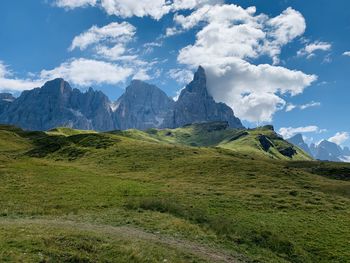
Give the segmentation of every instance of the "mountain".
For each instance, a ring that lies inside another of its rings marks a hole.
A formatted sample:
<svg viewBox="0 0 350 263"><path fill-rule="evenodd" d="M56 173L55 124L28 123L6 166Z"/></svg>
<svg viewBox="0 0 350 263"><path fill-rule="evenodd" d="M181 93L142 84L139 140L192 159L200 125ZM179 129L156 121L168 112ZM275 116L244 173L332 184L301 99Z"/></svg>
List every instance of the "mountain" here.
<svg viewBox="0 0 350 263"><path fill-rule="evenodd" d="M15 125L28 130L48 130L58 127L69 127L77 129L104 131L119 129L123 130L132 128L143 130L150 128L177 128L186 124L211 121L227 121L232 128L243 128L239 119L234 116L232 109L223 103L216 103L207 91L205 70L199 66L192 82L182 91L179 99L176 103L160 89L153 85L148 84L139 80L133 80L124 93L116 102L111 103L107 96L100 91L96 91L91 88L84 92L70 87L69 83L60 78L47 82L43 87L23 92L18 98L14 98L11 94L5 93L0 94L0 123Z"/></svg>
<svg viewBox="0 0 350 263"><path fill-rule="evenodd" d="M227 121L231 128L244 128L240 120L234 116L233 110L224 103L216 103L213 98L208 92L207 87L206 75L203 67L200 66L195 74L193 81L186 86L181 92L179 97L175 104L173 109L167 117L164 123L164 127L171 128L181 127L187 124L214 121Z"/></svg>
<svg viewBox="0 0 350 263"><path fill-rule="evenodd" d="M308 154L318 160L338 162L349 162L350 158L350 149L347 147L342 148L342 147L334 143L327 140L323 140L318 144L313 143L309 146L305 143L301 134L298 134L286 140L289 142L303 150Z"/></svg>
<svg viewBox="0 0 350 263"><path fill-rule="evenodd" d="M339 161L340 161L340 157L342 156L342 149L336 144L332 142L326 140L322 140L317 146L317 152L315 157L320 160Z"/></svg>
<svg viewBox="0 0 350 263"><path fill-rule="evenodd" d="M318 145L312 144L311 147L314 157L319 160L334 161L338 162L349 161L350 151L348 147L343 148L336 144L327 140L322 140Z"/></svg>
<svg viewBox="0 0 350 263"><path fill-rule="evenodd" d="M172 108L175 102L167 96L164 92L155 86L146 83L139 80L133 80L129 86L127 87L125 92L117 101L113 106L114 112L114 118L117 128L123 130L133 128L143 130L149 128L161 127L167 114Z"/></svg>
<svg viewBox="0 0 350 263"><path fill-rule="evenodd" d="M303 150L308 154L311 156L313 156L309 147L305 142L302 135L300 134L296 134L296 135L286 140L289 142Z"/></svg>
<svg viewBox="0 0 350 263"><path fill-rule="evenodd" d="M108 98L101 92L90 89L84 93L77 89L72 89L68 83L62 79L56 79L46 83L43 87L23 92L18 98L9 103L4 111L0 115L0 123L13 124L28 130L48 130L60 126L71 127L88 130L90 129L103 130L113 129L114 125Z"/></svg>

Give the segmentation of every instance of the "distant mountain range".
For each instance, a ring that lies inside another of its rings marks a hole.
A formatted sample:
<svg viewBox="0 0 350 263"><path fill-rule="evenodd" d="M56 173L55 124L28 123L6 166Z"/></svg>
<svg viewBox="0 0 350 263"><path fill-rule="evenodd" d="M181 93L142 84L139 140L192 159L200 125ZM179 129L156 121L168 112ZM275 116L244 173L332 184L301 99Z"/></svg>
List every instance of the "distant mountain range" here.
<svg viewBox="0 0 350 263"><path fill-rule="evenodd" d="M297 146L303 150L311 156L318 160L330 161L341 162L350 162L350 150L347 146L343 148L335 143L331 142L327 140L322 140L320 143L316 144L307 145L304 140L301 134L298 134L287 140L291 143Z"/></svg>
<svg viewBox="0 0 350 263"><path fill-rule="evenodd" d="M17 98L8 93L0 93L0 123L15 125L27 130L48 130L63 126L78 129L104 131L120 129L137 129L144 130L150 128L176 128L187 124L214 121L226 121L231 128L244 128L240 120L234 114L231 108L223 103L217 103L208 92L207 87L205 69L199 67L192 80L181 92L179 99L175 101L167 96L162 90L157 87L138 80L133 80L124 93L116 102L111 102L103 92L90 89L83 93L78 89L72 89L68 82L61 79L57 79L47 82L43 87L25 91Z"/></svg>

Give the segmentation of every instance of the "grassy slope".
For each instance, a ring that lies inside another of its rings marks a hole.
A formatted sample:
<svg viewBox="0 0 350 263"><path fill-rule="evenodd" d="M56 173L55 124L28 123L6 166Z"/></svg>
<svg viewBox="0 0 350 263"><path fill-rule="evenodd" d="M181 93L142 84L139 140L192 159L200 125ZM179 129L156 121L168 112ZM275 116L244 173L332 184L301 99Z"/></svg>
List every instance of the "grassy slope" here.
<svg viewBox="0 0 350 263"><path fill-rule="evenodd" d="M231 150L237 153L246 154L250 156L255 155L259 157L265 157L282 160L309 160L313 159L302 150L284 140L279 136L268 126L255 129L247 130L226 129L223 122L214 122L212 123L207 123L190 125L172 130L168 129L161 130L151 129L145 132L132 130L121 132L123 135L142 140L164 142L174 144L181 144L191 146L218 147ZM264 150L259 140L259 136L262 136L271 143L270 148ZM296 153L291 157L286 156L279 152L289 148L295 149Z"/></svg>
<svg viewBox="0 0 350 263"><path fill-rule="evenodd" d="M100 134L84 134L67 131L62 134L27 133L7 127L0 129L0 261L20 261L31 262L46 261L95 262L103 259L107 262L160 262L165 259L169 262L211 262L223 260L229 263L233 256L239 260L269 262L345 262L350 260L349 244L350 234L350 181L329 179L327 175L348 179L350 169L349 165L313 162L290 162L266 158L248 151L244 154L224 148L191 147L164 143L163 136L135 131ZM222 136L211 134L212 141L222 142ZM186 143L193 143L193 138L185 137Z"/></svg>

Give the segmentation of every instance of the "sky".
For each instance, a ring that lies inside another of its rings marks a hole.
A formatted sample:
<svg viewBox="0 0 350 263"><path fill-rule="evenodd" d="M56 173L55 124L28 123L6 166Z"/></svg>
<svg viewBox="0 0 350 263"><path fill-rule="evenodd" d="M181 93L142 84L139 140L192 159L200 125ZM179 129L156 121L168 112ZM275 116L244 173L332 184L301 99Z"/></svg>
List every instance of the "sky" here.
<svg viewBox="0 0 350 263"><path fill-rule="evenodd" d="M349 0L310 0L306 1L294 0L145 0L141 1L129 0L2 0L0 4L0 91L19 95L21 91L41 86L50 79L61 77L65 79L74 87L84 90L90 87L105 92L113 101L118 98L132 79L140 79L158 86L174 99L180 91L191 79L196 68L201 65L205 68L208 79L208 89L215 100L228 104L248 128L271 123L285 139L301 132L308 143L316 143L323 139L328 139L342 146L350 146L349 134L350 126L346 116L350 113L350 4Z"/></svg>

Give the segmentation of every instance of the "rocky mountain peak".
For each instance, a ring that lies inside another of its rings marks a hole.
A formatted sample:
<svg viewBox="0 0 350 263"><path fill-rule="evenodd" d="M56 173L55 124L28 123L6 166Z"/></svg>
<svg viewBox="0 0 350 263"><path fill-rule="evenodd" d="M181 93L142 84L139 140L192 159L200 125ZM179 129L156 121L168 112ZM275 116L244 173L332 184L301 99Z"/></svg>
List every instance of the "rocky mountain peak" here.
<svg viewBox="0 0 350 263"><path fill-rule="evenodd" d="M203 67L199 66L192 81L182 90L178 100L175 103L173 111L168 114L165 123L165 127L174 128L183 126L188 124L205 122L220 121L227 121L232 128L243 128L240 120L234 116L233 110L230 107L223 103L216 103L212 96L208 92L206 74Z"/></svg>
<svg viewBox="0 0 350 263"><path fill-rule="evenodd" d="M199 66L196 72L195 72L193 80L188 84L184 90L182 90L181 95L180 93L179 99L187 93L195 93L199 96L206 97L210 97L210 95L208 93L207 86L207 82L206 75L205 71L203 67Z"/></svg>
<svg viewBox="0 0 350 263"><path fill-rule="evenodd" d="M139 80L133 80L127 88L125 92L114 104L115 105L114 118L116 121L116 125L118 129L126 129L130 128L141 129L141 130L149 128L160 127L163 123L167 113L172 109L174 102L160 89L154 85L149 84Z"/></svg>
<svg viewBox="0 0 350 263"><path fill-rule="evenodd" d="M206 86L206 74L204 68L201 66L199 66L196 72L195 72L193 81L197 83L202 86Z"/></svg>
<svg viewBox="0 0 350 263"><path fill-rule="evenodd" d="M297 141L304 143L304 140L302 134L296 134L293 138Z"/></svg>
<svg viewBox="0 0 350 263"><path fill-rule="evenodd" d="M308 154L311 156L313 156L313 149L310 149L310 148L305 142L303 138L302 134L297 134L292 137L286 140L289 142L303 150Z"/></svg>
<svg viewBox="0 0 350 263"><path fill-rule="evenodd" d="M70 93L72 90L68 82L61 78L56 78L56 79L46 82L42 88L41 89L42 91L47 92L53 93L60 94Z"/></svg>

